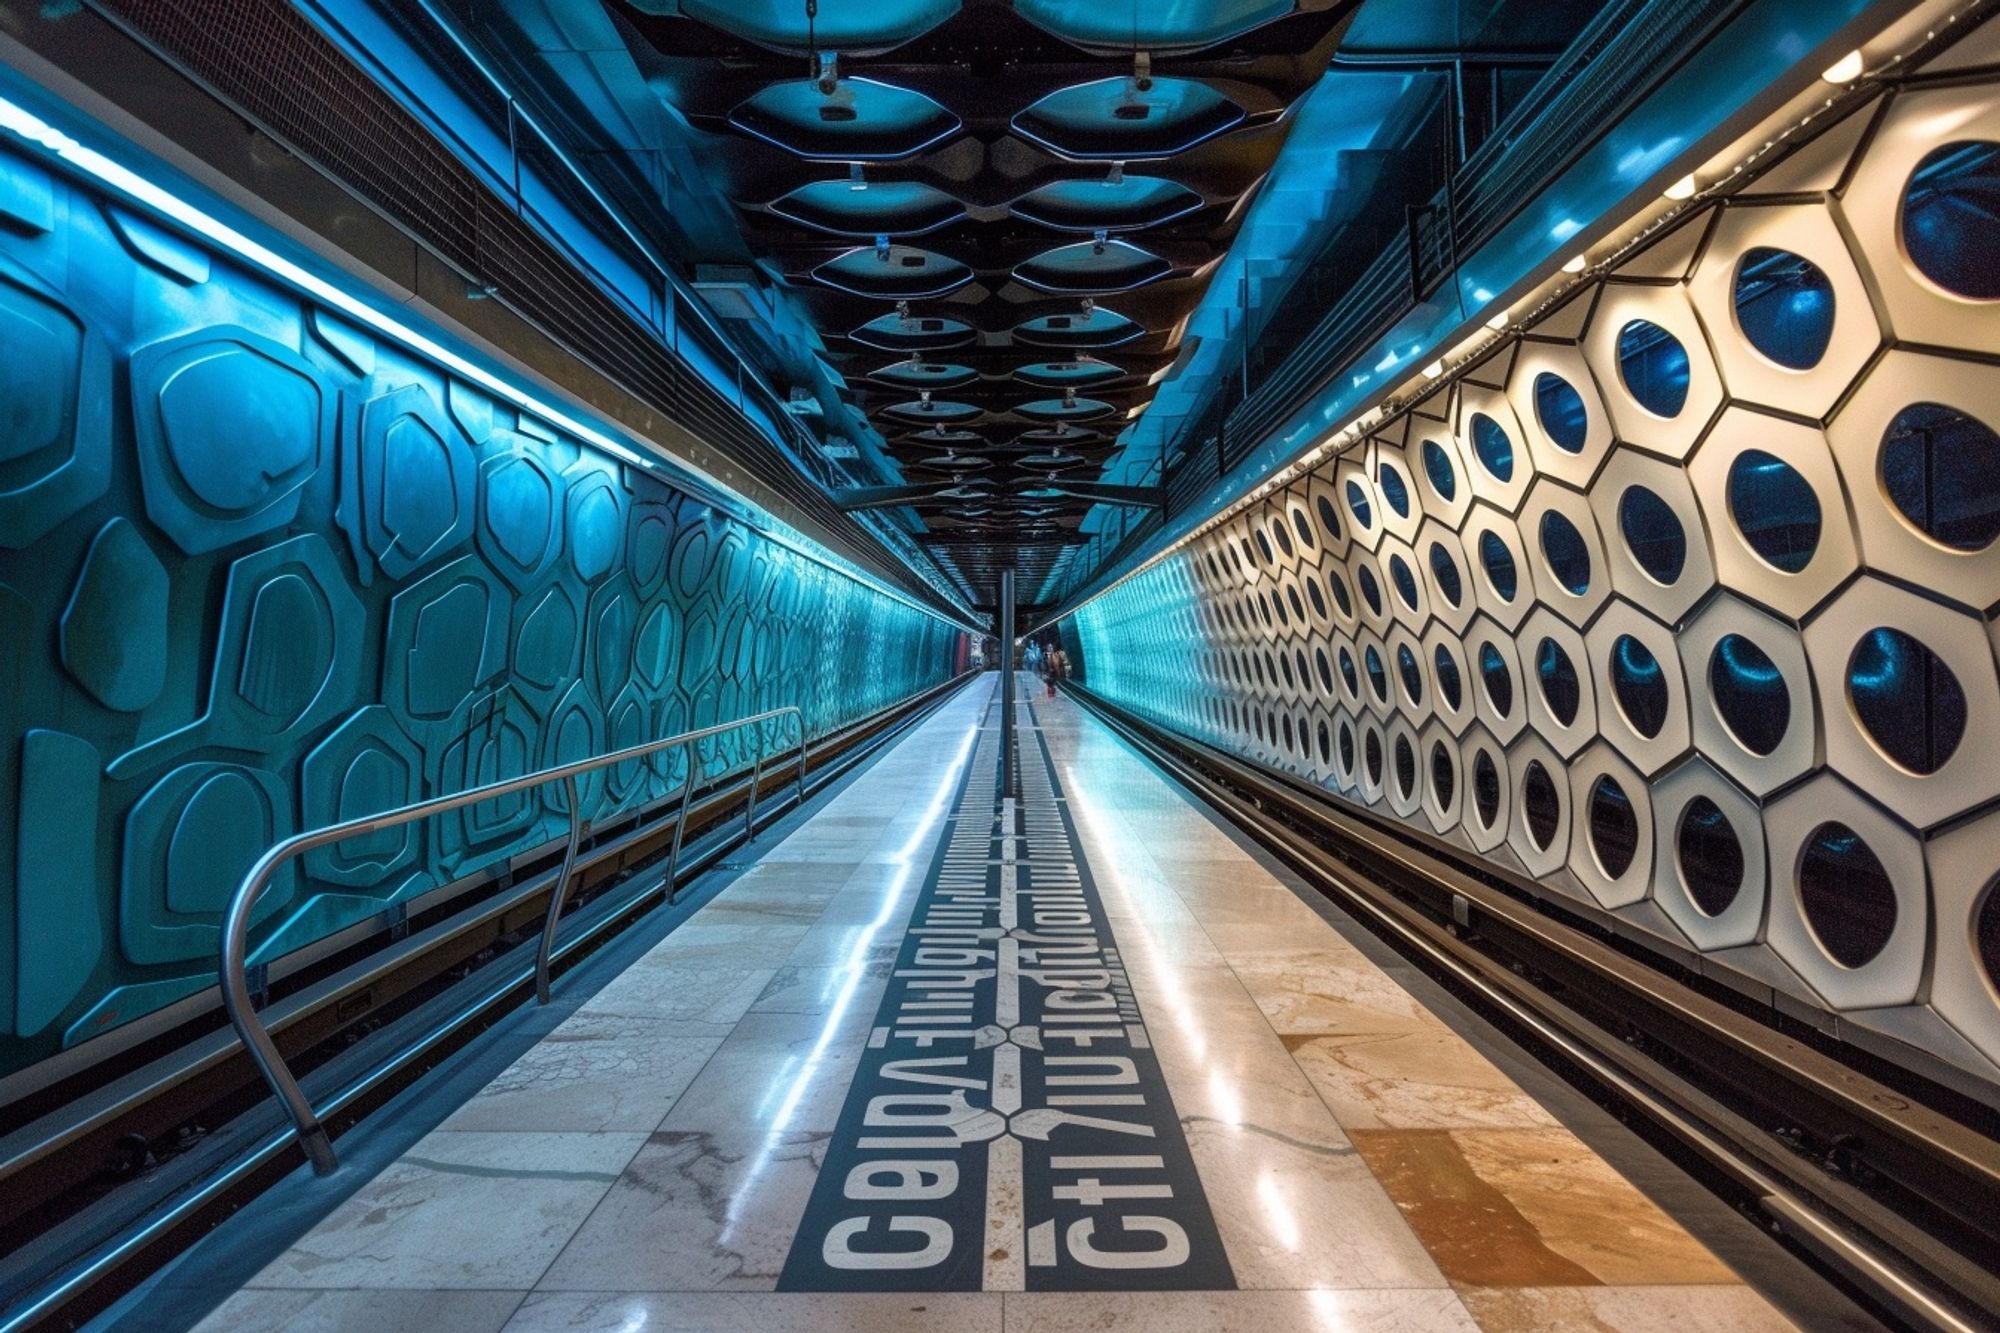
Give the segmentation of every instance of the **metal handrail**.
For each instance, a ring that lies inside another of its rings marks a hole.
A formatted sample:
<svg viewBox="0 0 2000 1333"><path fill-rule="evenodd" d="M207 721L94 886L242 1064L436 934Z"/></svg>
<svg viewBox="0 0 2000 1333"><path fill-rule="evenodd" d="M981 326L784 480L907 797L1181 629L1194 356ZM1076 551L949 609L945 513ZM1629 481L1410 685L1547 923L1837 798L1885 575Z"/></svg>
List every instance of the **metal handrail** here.
<svg viewBox="0 0 2000 1333"><path fill-rule="evenodd" d="M645 758L678 745L688 747L687 768L664 881L669 903L676 897L675 879L697 776L695 743L743 727L757 728L745 818L746 838L755 841L754 821L763 760L762 725L789 714L797 716L799 736L798 789L802 804L806 795L807 734L804 713L798 705L784 707L436 798L294 835L269 848L240 882L228 905L221 935L219 981L225 1009L246 1049L295 1125L298 1140L318 1175L330 1174L338 1165L328 1134L257 1013L248 983L247 958L252 911L279 867L296 856L359 834L371 833L557 781L563 783L569 826L562 866L550 900L537 949L535 975L538 1003L550 1000L550 964L559 915L566 900L578 848L586 827L576 786L576 777L621 763Z"/></svg>

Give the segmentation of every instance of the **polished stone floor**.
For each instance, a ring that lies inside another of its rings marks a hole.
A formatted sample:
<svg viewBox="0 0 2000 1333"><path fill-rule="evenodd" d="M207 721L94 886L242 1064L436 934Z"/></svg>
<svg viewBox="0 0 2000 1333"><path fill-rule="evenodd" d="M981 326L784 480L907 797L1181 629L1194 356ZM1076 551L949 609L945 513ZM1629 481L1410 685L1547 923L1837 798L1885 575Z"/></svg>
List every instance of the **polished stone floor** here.
<svg viewBox="0 0 2000 1333"><path fill-rule="evenodd" d="M982 797L965 776L998 731L990 675L954 699L494 1080L307 1232L208 1317L203 1329L529 1330L1146 1329L1609 1329L1695 1333L1791 1327L1720 1259L1586 1141L1398 979L1364 946L1068 700L1034 699L1021 713L1023 749L1045 751L1156 1059L1236 1289L1201 1291L1028 1291L1021 1264L989 1261L962 1292L846 1292L781 1292L779 1281L871 1039L908 924L957 801ZM1054 798L1028 783L1026 807ZM988 1190L989 1210L1018 1196Z"/></svg>

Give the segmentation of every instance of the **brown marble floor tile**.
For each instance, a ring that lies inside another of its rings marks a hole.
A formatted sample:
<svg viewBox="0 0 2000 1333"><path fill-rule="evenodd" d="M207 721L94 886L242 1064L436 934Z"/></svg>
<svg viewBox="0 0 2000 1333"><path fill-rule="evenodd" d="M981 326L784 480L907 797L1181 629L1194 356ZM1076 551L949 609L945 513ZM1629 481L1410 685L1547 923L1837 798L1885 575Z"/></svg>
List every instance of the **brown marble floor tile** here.
<svg viewBox="0 0 2000 1333"><path fill-rule="evenodd" d="M1415 1018L1378 1021L1367 1030L1285 1036L1284 1042L1338 1122L1348 1129L1554 1128L1559 1122L1495 1066L1452 1031Z"/></svg>
<svg viewBox="0 0 2000 1333"><path fill-rule="evenodd" d="M1554 1288L1464 1289L1458 1294L1484 1333L1538 1333L1553 1329L1590 1330L1594 1333L1781 1333L1795 1326L1747 1286L1623 1286Z"/></svg>
<svg viewBox="0 0 2000 1333"><path fill-rule="evenodd" d="M1473 1129L1469 1130L1356 1130L1354 1143L1446 1275L1456 1285L1494 1288L1629 1285L1735 1284L1731 1272L1577 1138L1562 1129Z"/></svg>

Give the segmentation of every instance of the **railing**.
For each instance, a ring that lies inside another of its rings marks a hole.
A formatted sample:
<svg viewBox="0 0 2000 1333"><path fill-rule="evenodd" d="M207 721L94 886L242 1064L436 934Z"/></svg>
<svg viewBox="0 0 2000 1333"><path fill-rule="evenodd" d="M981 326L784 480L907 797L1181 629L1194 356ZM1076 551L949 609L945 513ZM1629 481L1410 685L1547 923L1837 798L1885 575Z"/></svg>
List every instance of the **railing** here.
<svg viewBox="0 0 2000 1333"><path fill-rule="evenodd" d="M535 978L538 1003L549 1002L551 957L560 913L566 900L579 845L586 828L576 783L579 776L682 746L689 748L680 804L663 883L670 904L677 893L675 881L697 776L695 743L744 727L753 727L756 740L745 814L746 838L754 840L757 797L762 772L764 725L789 714L798 718L798 792L802 804L806 795L807 736L803 710L788 706L380 813L297 834L271 847L248 872L229 902L222 929L219 977L224 1006L247 1051L294 1123L299 1143L319 1175L330 1174L338 1165L328 1134L259 1016L248 983L247 958L251 919L256 904L279 867L297 856L357 835L375 832L555 782L563 784L569 827L561 868L550 898L537 949Z"/></svg>

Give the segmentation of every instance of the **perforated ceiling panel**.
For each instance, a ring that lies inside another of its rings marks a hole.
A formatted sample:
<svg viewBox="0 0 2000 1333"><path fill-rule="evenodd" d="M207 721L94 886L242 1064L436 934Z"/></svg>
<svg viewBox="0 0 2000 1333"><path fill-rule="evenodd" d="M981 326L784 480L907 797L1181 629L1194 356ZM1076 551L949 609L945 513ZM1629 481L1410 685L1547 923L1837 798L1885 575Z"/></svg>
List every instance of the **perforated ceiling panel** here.
<svg viewBox="0 0 2000 1333"><path fill-rule="evenodd" d="M1289 772L1706 955L1719 966L1915 1044L1991 1080L2000 1057L2000 809L2000 627L2000 218L2000 81L1956 71L1911 79L1857 110L1725 200L1689 215L1654 244L1367 441L1083 608L1076 619L1090 688L1171 727Z"/></svg>

